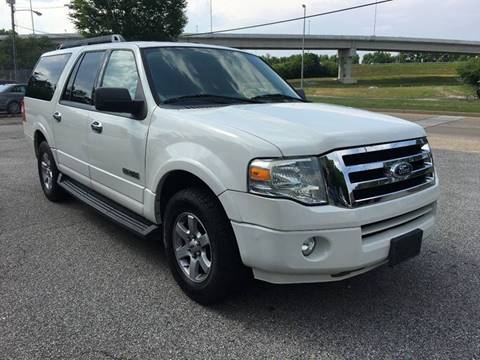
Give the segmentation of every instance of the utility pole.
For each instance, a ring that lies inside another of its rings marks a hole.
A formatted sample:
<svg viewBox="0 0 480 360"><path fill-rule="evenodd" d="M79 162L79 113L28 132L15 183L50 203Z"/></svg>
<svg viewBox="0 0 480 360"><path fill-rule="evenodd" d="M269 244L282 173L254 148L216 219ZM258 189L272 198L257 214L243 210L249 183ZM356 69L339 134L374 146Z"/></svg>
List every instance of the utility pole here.
<svg viewBox="0 0 480 360"><path fill-rule="evenodd" d="M213 32L213 8L212 1L214 0L210 0L210 31Z"/></svg>
<svg viewBox="0 0 480 360"><path fill-rule="evenodd" d="M302 49L301 68L301 89L305 88L304 87L304 65L305 45L305 41L306 21L306 5L304 4L302 4L302 6L304 10L303 32L302 43Z"/></svg>
<svg viewBox="0 0 480 360"><path fill-rule="evenodd" d="M33 11L32 4L32 0L29 0L30 6L31 23L32 27L32 34L35 35L34 22Z"/></svg>
<svg viewBox="0 0 480 360"><path fill-rule="evenodd" d="M12 57L13 61L14 79L12 79L16 81L17 71L16 55L16 51L15 36L16 36L15 31L15 21L14 16L15 8L14 10L15 4L15 0L6 0L7 4L9 4L11 8L11 17L12 37Z"/></svg>

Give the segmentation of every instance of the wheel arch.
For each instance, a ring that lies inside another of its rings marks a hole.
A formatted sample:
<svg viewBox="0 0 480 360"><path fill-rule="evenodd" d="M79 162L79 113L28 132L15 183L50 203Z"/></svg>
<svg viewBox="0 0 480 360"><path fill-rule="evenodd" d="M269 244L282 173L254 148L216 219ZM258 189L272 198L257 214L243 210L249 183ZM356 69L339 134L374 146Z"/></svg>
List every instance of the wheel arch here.
<svg viewBox="0 0 480 360"><path fill-rule="evenodd" d="M218 198L219 193L218 192L218 186L212 186L210 181L205 181L203 176L188 170L182 169L174 169L176 170L171 170L162 176L156 187L155 195L155 215L159 223L163 222L164 215L166 206L173 195L179 191L191 187L200 187L212 193L217 199L222 208L225 213L225 209ZM216 192L214 188L217 188Z"/></svg>
<svg viewBox="0 0 480 360"><path fill-rule="evenodd" d="M42 131L38 129L36 130L35 130L33 138L34 144L34 149L36 157L38 158L38 149L40 144L44 141L48 143L48 141L46 137Z"/></svg>
<svg viewBox="0 0 480 360"><path fill-rule="evenodd" d="M42 141L38 141L39 139L47 142L52 150L56 149L55 148L54 138L51 126L43 119L40 119L40 121L35 121L31 128L31 132L34 143L35 153L38 157L38 147ZM54 157L57 162L56 154L54 150L53 152Z"/></svg>

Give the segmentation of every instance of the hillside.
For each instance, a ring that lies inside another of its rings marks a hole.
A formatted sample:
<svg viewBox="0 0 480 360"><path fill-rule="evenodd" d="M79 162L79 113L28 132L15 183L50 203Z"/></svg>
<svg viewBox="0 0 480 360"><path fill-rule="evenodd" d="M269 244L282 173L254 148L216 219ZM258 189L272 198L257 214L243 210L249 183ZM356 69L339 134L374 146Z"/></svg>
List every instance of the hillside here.
<svg viewBox="0 0 480 360"><path fill-rule="evenodd" d="M390 64L354 65L353 74L358 83L353 85L344 85L331 78L317 78L305 80L305 89L308 97L313 101L331 103L363 108L408 111L461 112L480 113L480 100L476 99L473 88L462 83L458 78L456 71L457 63L416 63L414 64ZM290 81L294 86L299 87L299 80Z"/></svg>

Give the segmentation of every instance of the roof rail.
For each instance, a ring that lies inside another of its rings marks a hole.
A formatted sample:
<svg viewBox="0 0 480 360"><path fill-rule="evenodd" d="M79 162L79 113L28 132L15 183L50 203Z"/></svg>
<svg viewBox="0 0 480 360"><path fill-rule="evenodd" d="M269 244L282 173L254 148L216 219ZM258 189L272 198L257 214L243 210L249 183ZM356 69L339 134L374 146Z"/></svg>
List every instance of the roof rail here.
<svg viewBox="0 0 480 360"><path fill-rule="evenodd" d="M59 44L58 49L62 49L75 47L96 44L109 43L122 42L126 42L122 35L116 34L111 35L107 35L95 37L69 41Z"/></svg>

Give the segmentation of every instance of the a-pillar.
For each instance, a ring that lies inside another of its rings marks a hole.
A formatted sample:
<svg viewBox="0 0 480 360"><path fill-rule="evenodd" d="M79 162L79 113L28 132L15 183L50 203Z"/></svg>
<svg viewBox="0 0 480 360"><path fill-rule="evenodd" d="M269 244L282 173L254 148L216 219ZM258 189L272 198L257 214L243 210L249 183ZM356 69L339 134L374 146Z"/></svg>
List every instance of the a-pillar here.
<svg viewBox="0 0 480 360"><path fill-rule="evenodd" d="M356 54L356 49L338 49L338 60L339 64L338 71L338 81L345 84L353 84L357 82L352 77L352 72L353 58Z"/></svg>

